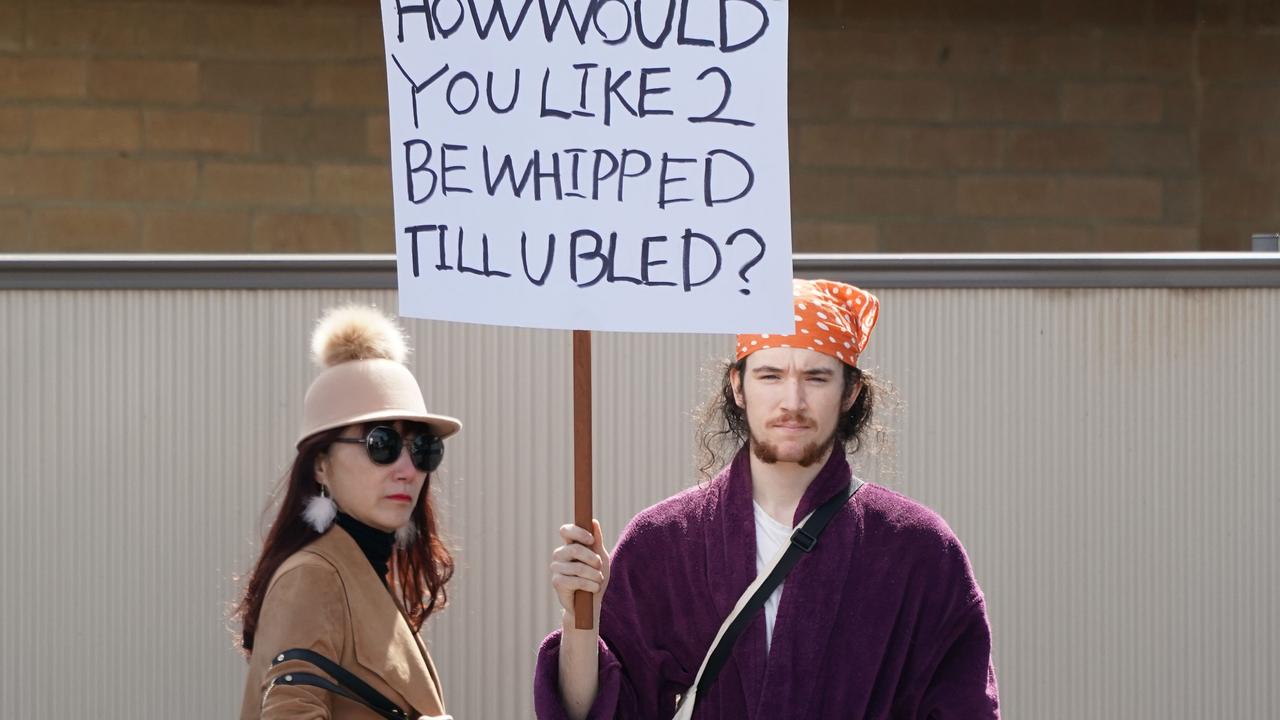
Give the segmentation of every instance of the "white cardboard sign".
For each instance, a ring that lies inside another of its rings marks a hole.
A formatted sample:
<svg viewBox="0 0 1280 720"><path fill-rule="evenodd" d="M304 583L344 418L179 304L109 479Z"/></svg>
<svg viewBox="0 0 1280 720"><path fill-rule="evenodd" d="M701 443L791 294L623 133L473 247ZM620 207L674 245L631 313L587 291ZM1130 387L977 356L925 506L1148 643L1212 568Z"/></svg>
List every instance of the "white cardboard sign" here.
<svg viewBox="0 0 1280 720"><path fill-rule="evenodd" d="M788 12L784 0L383 0L400 313L407 316L487 324L569 329L680 332L793 332L786 73Z"/></svg>

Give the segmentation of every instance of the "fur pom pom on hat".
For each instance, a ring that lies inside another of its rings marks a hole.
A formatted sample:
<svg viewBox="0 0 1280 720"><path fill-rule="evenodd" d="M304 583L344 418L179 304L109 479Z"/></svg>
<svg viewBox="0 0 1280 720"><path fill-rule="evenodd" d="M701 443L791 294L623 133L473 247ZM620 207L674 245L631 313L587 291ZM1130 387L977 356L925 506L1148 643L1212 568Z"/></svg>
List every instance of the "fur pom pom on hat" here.
<svg viewBox="0 0 1280 720"><path fill-rule="evenodd" d="M311 345L313 359L323 368L308 390L304 402L302 425L298 443L319 432L349 425L378 421L411 420L426 423L439 438L446 438L461 430L461 422L455 418L428 412L419 385L404 363L409 351L405 333L398 323L375 308L367 306L349 305L332 309L322 316L313 333Z"/></svg>
<svg viewBox="0 0 1280 720"><path fill-rule="evenodd" d="M408 346L404 331L397 323L371 306L348 305L331 309L324 314L318 322L312 337L312 356L317 365L324 368L351 361L380 358L404 363L408 354Z"/></svg>

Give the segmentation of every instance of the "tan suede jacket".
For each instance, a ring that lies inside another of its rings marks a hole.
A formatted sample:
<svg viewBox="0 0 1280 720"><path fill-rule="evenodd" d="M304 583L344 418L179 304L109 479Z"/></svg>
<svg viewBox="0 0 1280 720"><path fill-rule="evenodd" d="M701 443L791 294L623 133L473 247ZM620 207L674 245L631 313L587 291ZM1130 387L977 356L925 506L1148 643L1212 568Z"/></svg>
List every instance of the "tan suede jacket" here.
<svg viewBox="0 0 1280 720"><path fill-rule="evenodd" d="M302 661L289 661L272 668L271 659L283 650L306 647L334 660L411 714L433 716L445 714L442 692L434 664L420 638L411 629L401 610L350 535L336 526L287 559L272 578L261 610L242 703L241 720L303 719L376 720L379 716L363 706L315 687L281 685L269 688L276 677L296 670L325 675Z"/></svg>

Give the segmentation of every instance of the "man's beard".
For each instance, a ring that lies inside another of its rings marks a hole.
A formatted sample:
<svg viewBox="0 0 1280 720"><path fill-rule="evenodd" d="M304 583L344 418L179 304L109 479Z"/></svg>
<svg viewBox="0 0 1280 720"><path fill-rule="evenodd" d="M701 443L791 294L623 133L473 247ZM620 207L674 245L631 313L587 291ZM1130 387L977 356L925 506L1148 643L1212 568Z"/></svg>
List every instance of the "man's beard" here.
<svg viewBox="0 0 1280 720"><path fill-rule="evenodd" d="M804 447L801 457L793 462L803 467L809 467L821 460L833 448L836 437L836 431L835 430L823 441L810 443ZM767 464L775 464L779 461L777 447L762 440L749 430L751 451L758 459Z"/></svg>

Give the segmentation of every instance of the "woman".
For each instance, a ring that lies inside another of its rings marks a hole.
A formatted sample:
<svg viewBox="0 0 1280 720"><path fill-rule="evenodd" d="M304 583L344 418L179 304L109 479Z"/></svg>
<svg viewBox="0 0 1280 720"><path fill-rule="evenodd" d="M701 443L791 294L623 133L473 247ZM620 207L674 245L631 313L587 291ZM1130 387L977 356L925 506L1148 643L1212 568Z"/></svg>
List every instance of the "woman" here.
<svg viewBox="0 0 1280 720"><path fill-rule="evenodd" d="M452 557L438 538L428 479L443 458L443 440L461 429L458 419L427 412L419 386L403 362L407 352L404 334L394 322L372 308L351 306L331 311L321 320L311 341L314 358L324 368L306 393L301 432L281 506L236 612L242 623L242 646L250 661L240 718L315 718L356 719L384 717L360 701L320 687L290 683L309 674L328 681L335 675L283 652L300 648L332 660L413 718L445 716L442 692L435 668L417 633L427 618L446 604L445 586L453 571Z"/></svg>

